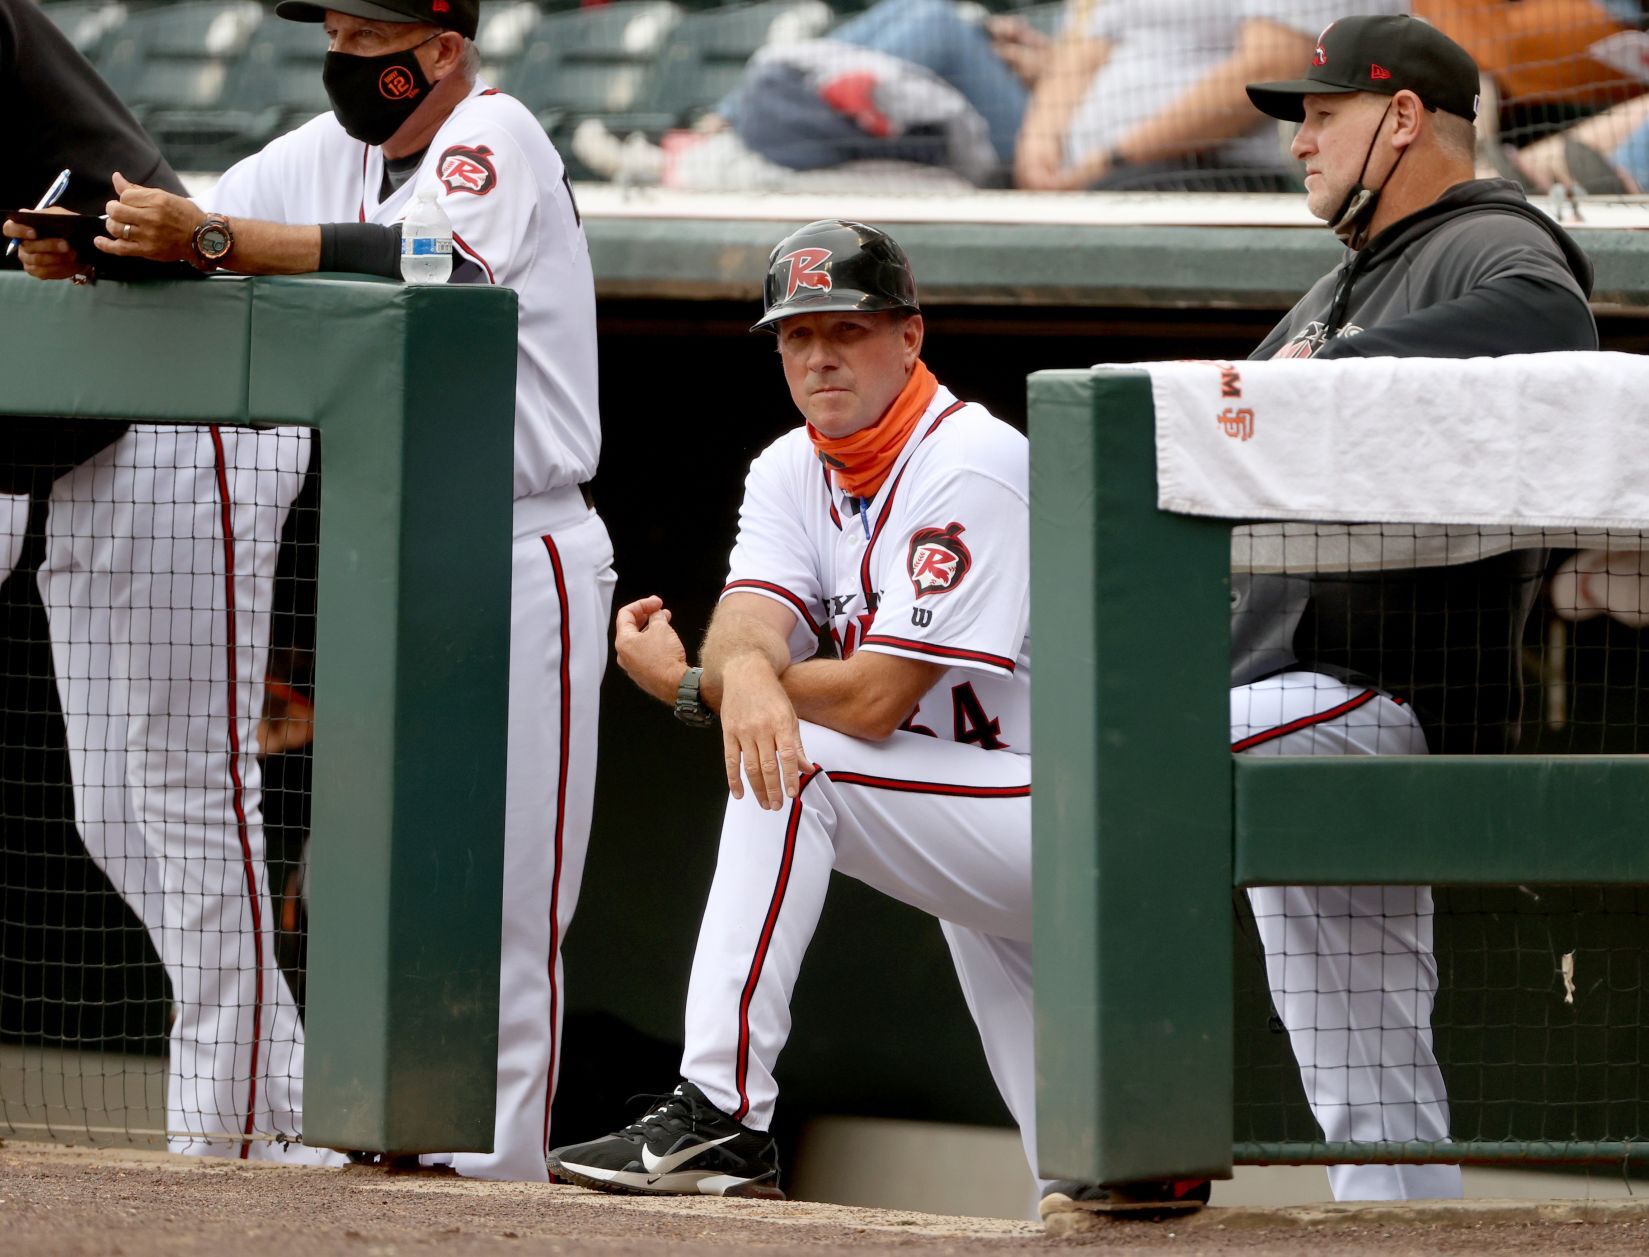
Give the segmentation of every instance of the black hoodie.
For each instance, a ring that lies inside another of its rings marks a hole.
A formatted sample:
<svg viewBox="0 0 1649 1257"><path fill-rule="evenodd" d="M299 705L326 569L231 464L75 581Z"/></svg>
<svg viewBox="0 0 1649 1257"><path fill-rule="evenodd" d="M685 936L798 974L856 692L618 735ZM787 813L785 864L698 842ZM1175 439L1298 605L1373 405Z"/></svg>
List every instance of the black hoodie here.
<svg viewBox="0 0 1649 1257"><path fill-rule="evenodd" d="M1341 265L1317 282L1249 358L1387 356L1468 357L1598 348L1596 327L1586 301L1592 289L1592 265L1570 235L1529 203L1514 182L1496 179L1471 181L1453 187L1428 206L1390 225L1361 250L1349 250Z"/></svg>
<svg viewBox="0 0 1649 1257"><path fill-rule="evenodd" d="M1502 179L1458 184L1429 206L1394 223L1317 283L1249 357L1468 357L1598 348L1596 328L1586 300L1592 288L1592 266L1570 236L1528 203L1516 185ZM1520 708L1519 652L1522 630L1542 574L1542 552L1518 552L1448 568L1310 577L1236 577L1233 581L1233 685L1291 669L1306 669L1361 683L1372 683L1413 703L1433 751L1480 752L1501 749L1513 742Z"/></svg>

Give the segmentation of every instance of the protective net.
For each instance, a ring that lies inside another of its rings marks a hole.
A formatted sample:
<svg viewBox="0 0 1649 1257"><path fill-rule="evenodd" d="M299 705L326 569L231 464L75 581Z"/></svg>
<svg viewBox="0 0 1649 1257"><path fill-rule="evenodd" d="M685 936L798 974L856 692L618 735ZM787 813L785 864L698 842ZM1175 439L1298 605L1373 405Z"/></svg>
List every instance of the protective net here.
<svg viewBox="0 0 1649 1257"><path fill-rule="evenodd" d="M1260 887L1239 893L1238 1159L1343 1162L1361 1159L1378 1143L1384 1160L1568 1160L1641 1168L1649 1125L1649 1035L1644 979L1649 966L1649 888L1564 885L1443 887ZM1251 756L1631 754L1643 751L1643 636L1649 605L1639 536L1402 526L1271 525L1242 531L1235 546L1233 749ZM1324 815L1321 842L1335 843L1335 817ZM1553 832L1552 844L1571 843L1585 835Z"/></svg>
<svg viewBox="0 0 1649 1257"><path fill-rule="evenodd" d="M1595 194L1637 193L1649 180L1648 34L1640 0L1097 0L1021 4L1006 0L771 0L726 4L628 0L593 6L496 0L483 6L477 41L486 81L521 100L553 139L576 178L689 189L962 192L978 187L1225 192L1289 192L1299 187L1288 131L1252 108L1243 83L1298 78L1311 62L1320 32L1337 18L1414 13L1448 33L1473 54L1483 72L1478 134L1479 172L1516 178L1533 192L1581 188ZM44 8L151 130L177 170L216 172L329 107L319 76L326 38L316 26L283 21L252 0L194 0L190 4L48 0Z"/></svg>
<svg viewBox="0 0 1649 1257"><path fill-rule="evenodd" d="M4 556L0 802L0 1133L165 1144L176 1150L302 1157L283 1145L301 1130L302 871L312 684L318 465L316 441L304 430L10 421Z"/></svg>

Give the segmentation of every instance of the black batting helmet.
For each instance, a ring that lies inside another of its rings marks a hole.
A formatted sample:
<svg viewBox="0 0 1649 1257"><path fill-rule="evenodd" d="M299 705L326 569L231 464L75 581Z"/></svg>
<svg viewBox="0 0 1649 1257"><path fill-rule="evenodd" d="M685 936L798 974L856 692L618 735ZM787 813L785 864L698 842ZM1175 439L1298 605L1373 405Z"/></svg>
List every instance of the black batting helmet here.
<svg viewBox="0 0 1649 1257"><path fill-rule="evenodd" d="M866 224L841 220L819 220L800 228L783 239L770 253L764 288L764 315L750 330L756 330L793 315L820 312L919 310L916 287L908 258L901 247L887 233Z"/></svg>

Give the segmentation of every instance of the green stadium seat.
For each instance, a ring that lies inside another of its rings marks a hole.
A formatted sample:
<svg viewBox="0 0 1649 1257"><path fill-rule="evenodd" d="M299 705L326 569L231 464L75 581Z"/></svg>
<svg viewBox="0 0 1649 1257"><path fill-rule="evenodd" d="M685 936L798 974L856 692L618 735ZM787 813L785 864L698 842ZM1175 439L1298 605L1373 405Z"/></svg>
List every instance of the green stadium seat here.
<svg viewBox="0 0 1649 1257"><path fill-rule="evenodd" d="M662 51L681 21L682 10L670 0L618 0L602 6L544 15L527 39L522 52L498 85L529 108L557 142L564 158L571 160L567 138L578 121L593 117L616 121L626 129L661 129L670 124L670 118L649 118L640 111L643 98ZM574 166L575 178L585 173Z"/></svg>
<svg viewBox="0 0 1649 1257"><path fill-rule="evenodd" d="M56 3L42 4L42 11L64 33L83 56L95 63L128 15L127 6L112 0L61 0Z"/></svg>
<svg viewBox="0 0 1649 1257"><path fill-rule="evenodd" d="M267 18L231 72L230 98L247 120L239 134L226 142L222 156L226 163L257 150L273 138L332 108L321 80L328 39L319 25Z"/></svg>
<svg viewBox="0 0 1649 1257"><path fill-rule="evenodd" d="M482 6L476 44L482 63L482 76L488 83L497 84L507 80L543 15L544 9L534 0L496 0Z"/></svg>
<svg viewBox="0 0 1649 1257"><path fill-rule="evenodd" d="M132 13L115 34L97 64L104 77L152 135L175 168L184 169L213 168L224 145L245 132L252 121L229 91L231 71L246 51L265 14L256 0L196 0Z"/></svg>
<svg viewBox="0 0 1649 1257"><path fill-rule="evenodd" d="M760 0L756 3L737 5L690 14L673 34L661 60L652 75L652 84L641 105L644 114L671 119L670 125L686 125L715 106L737 84L751 56L765 45L822 36L837 18L825 0Z"/></svg>

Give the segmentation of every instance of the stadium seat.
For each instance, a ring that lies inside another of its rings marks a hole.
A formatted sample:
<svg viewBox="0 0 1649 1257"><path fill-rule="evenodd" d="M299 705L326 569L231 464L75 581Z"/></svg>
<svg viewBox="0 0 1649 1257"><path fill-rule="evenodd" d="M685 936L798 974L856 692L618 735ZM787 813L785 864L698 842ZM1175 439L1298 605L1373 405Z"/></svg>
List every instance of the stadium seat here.
<svg viewBox="0 0 1649 1257"><path fill-rule="evenodd" d="M835 15L825 0L760 0L756 3L731 6L689 15L674 32L660 62L653 73L651 87L641 104L643 114L671 119L666 125L686 125L715 106L738 82L751 56L764 45L821 37L835 21Z"/></svg>
<svg viewBox="0 0 1649 1257"><path fill-rule="evenodd" d="M200 0L132 13L115 34L97 65L105 78L151 134L176 169L209 169L216 165L224 144L246 131L250 118L228 91L231 70L247 48L265 13L256 0Z"/></svg>
<svg viewBox="0 0 1649 1257"><path fill-rule="evenodd" d="M660 53L682 19L681 9L669 0L617 0L603 6L544 15L527 39L523 51L499 86L522 101L552 136L564 141L571 128L584 118L622 119L624 129L663 129L671 120L641 117L641 101L651 76L656 73ZM565 142L557 144L565 157L570 155Z"/></svg>
<svg viewBox="0 0 1649 1257"><path fill-rule="evenodd" d="M42 4L42 11L69 39L83 56L94 63L127 17L127 6L110 0L61 0L57 3Z"/></svg>
<svg viewBox="0 0 1649 1257"><path fill-rule="evenodd" d="M482 63L482 77L489 83L497 84L506 81L526 46L527 40L537 26L543 14L541 6L531 0L496 0L482 6L476 44Z"/></svg>
<svg viewBox="0 0 1649 1257"><path fill-rule="evenodd" d="M240 133L226 142L223 157L226 163L257 150L273 138L332 108L321 79L328 39L319 25L266 19L231 72L230 98L247 119Z"/></svg>

